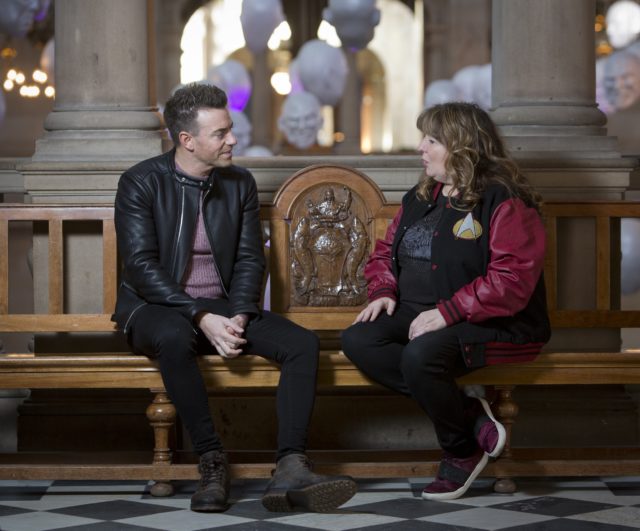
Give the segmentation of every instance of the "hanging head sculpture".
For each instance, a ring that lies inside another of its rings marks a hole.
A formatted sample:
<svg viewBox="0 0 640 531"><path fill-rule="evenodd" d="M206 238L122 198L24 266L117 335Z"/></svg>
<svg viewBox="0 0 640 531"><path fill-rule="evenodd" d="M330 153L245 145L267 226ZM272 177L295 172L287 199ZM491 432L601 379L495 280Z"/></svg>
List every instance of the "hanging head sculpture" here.
<svg viewBox="0 0 640 531"><path fill-rule="evenodd" d="M50 0L3 0L0 12L0 34L18 37L22 37L26 35L31 28L35 18L42 12L46 12Z"/></svg>
<svg viewBox="0 0 640 531"><path fill-rule="evenodd" d="M241 111L246 107L251 95L251 80L248 72L245 66L237 60L228 59L221 64L208 69L207 76L207 81L212 84L224 90L228 98L228 105L230 110Z"/></svg>
<svg viewBox="0 0 640 531"><path fill-rule="evenodd" d="M242 5L242 9L240 18L247 47L254 53L264 52L267 48L267 43L275 28L285 20L282 7L281 0L243 0Z"/></svg>
<svg viewBox="0 0 640 531"><path fill-rule="evenodd" d="M283 132L291 144L300 149L305 149L311 146L316 142L317 134L323 122L320 103L314 95L304 91L291 94L286 98L282 108L282 113L278 121L279 130Z"/></svg>
<svg viewBox="0 0 640 531"><path fill-rule="evenodd" d="M606 97L610 104L617 110L622 110L630 107L640 99L640 58L634 54L626 50L622 50L613 54L607 58L604 65L603 84Z"/></svg>
<svg viewBox="0 0 640 531"><path fill-rule="evenodd" d="M424 104L424 109L429 108L437 104L459 101L463 98L458 86L451 80L441 79L439 80L435 80L430 83L425 91Z"/></svg>
<svg viewBox="0 0 640 531"><path fill-rule="evenodd" d="M376 0L329 0L329 6L323 10L323 18L335 27L337 33L341 40L344 47L353 50L359 50L365 48L374 36L374 28L380 21L380 11L376 6Z"/></svg>
<svg viewBox="0 0 640 531"><path fill-rule="evenodd" d="M246 115L240 111L230 110L230 114L233 124L233 133L237 140L236 144L233 148L233 154L236 155L241 156L245 155L246 150L251 144L252 125Z"/></svg>
<svg viewBox="0 0 640 531"><path fill-rule="evenodd" d="M344 91L348 70L347 62L342 50L331 46L325 42L317 39L306 42L301 48L296 58L297 72L305 91L309 92L316 96L322 105L336 105L340 100Z"/></svg>

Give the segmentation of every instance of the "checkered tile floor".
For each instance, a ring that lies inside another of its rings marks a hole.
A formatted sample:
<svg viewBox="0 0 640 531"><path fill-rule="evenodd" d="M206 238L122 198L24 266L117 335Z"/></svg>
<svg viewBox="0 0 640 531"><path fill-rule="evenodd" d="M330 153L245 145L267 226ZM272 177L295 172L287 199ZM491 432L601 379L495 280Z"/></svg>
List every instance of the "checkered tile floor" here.
<svg viewBox="0 0 640 531"><path fill-rule="evenodd" d="M493 494L490 480L478 480L464 498L450 502L426 502L419 497L427 478L384 480L359 480L359 493L340 509L330 514L288 513L270 513L263 509L259 500L267 480L238 480L232 484L233 507L224 514L202 514L189 511L189 499L195 488L195 482L177 482L177 494L170 498L152 498L148 493L148 485L143 482L0 481L0 529L4 531L84 530L91 531L129 531L156 530L189 531L203 530L254 531L273 530L294 531L299 530L436 531L506 530L513 531L617 531L640 529L640 478L595 478L563 480L520 480L518 493L511 495Z"/></svg>

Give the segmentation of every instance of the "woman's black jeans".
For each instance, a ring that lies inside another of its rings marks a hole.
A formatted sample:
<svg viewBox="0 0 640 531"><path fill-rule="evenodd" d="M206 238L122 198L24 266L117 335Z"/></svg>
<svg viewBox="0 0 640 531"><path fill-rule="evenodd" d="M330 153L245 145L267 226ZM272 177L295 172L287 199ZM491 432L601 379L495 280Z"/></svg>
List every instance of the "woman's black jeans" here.
<svg viewBox="0 0 640 531"><path fill-rule="evenodd" d="M399 393L412 397L432 420L440 446L446 451L458 457L468 457L476 451L477 447L471 424L465 414L465 397L458 388L455 378L472 371L465 366L454 326L421 335L409 342L408 335L410 324L420 312L406 305L399 304L392 316L382 313L373 321L354 324L342 333L342 347L346 356L368 376L377 382Z"/></svg>

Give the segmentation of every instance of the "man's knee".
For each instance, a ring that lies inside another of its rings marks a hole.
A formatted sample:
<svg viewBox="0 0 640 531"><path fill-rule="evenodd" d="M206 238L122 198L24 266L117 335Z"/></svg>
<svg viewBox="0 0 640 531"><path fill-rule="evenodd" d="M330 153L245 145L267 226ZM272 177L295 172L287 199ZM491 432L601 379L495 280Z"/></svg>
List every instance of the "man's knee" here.
<svg viewBox="0 0 640 531"><path fill-rule="evenodd" d="M297 333L290 347L295 352L306 357L311 357L317 360L319 354L320 344L318 336L312 331L307 329L301 328Z"/></svg>
<svg viewBox="0 0 640 531"><path fill-rule="evenodd" d="M164 349L181 350L186 348L191 351L195 346L197 339L196 331L191 323L186 319L181 316L166 322L164 326L160 327L156 334L156 345Z"/></svg>
<svg viewBox="0 0 640 531"><path fill-rule="evenodd" d="M134 349L141 350L147 355L152 357L167 356L186 356L195 352L197 341L196 332L191 322L177 312L163 307L149 307L145 313L139 316L133 324L131 335Z"/></svg>

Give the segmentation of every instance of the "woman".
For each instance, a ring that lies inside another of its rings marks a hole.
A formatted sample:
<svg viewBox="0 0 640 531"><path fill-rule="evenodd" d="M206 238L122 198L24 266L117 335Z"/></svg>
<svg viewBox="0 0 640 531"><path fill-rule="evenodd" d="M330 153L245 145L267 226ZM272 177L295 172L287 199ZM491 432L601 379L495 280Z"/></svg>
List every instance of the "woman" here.
<svg viewBox="0 0 640 531"><path fill-rule="evenodd" d="M431 419L444 453L436 479L423 490L424 499L448 500L462 496L487 463L489 457L498 457L505 444L505 429L493 416L487 400L467 397L460 392L454 379L484 365L532 360L550 336L543 278L545 235L539 211L540 199L507 154L491 117L476 105L465 103L445 103L423 111L416 122L424 137L419 147L425 171L418 184L406 194L384 240L378 240L365 268L370 303L342 335L343 352L368 376L391 389L414 398Z"/></svg>

